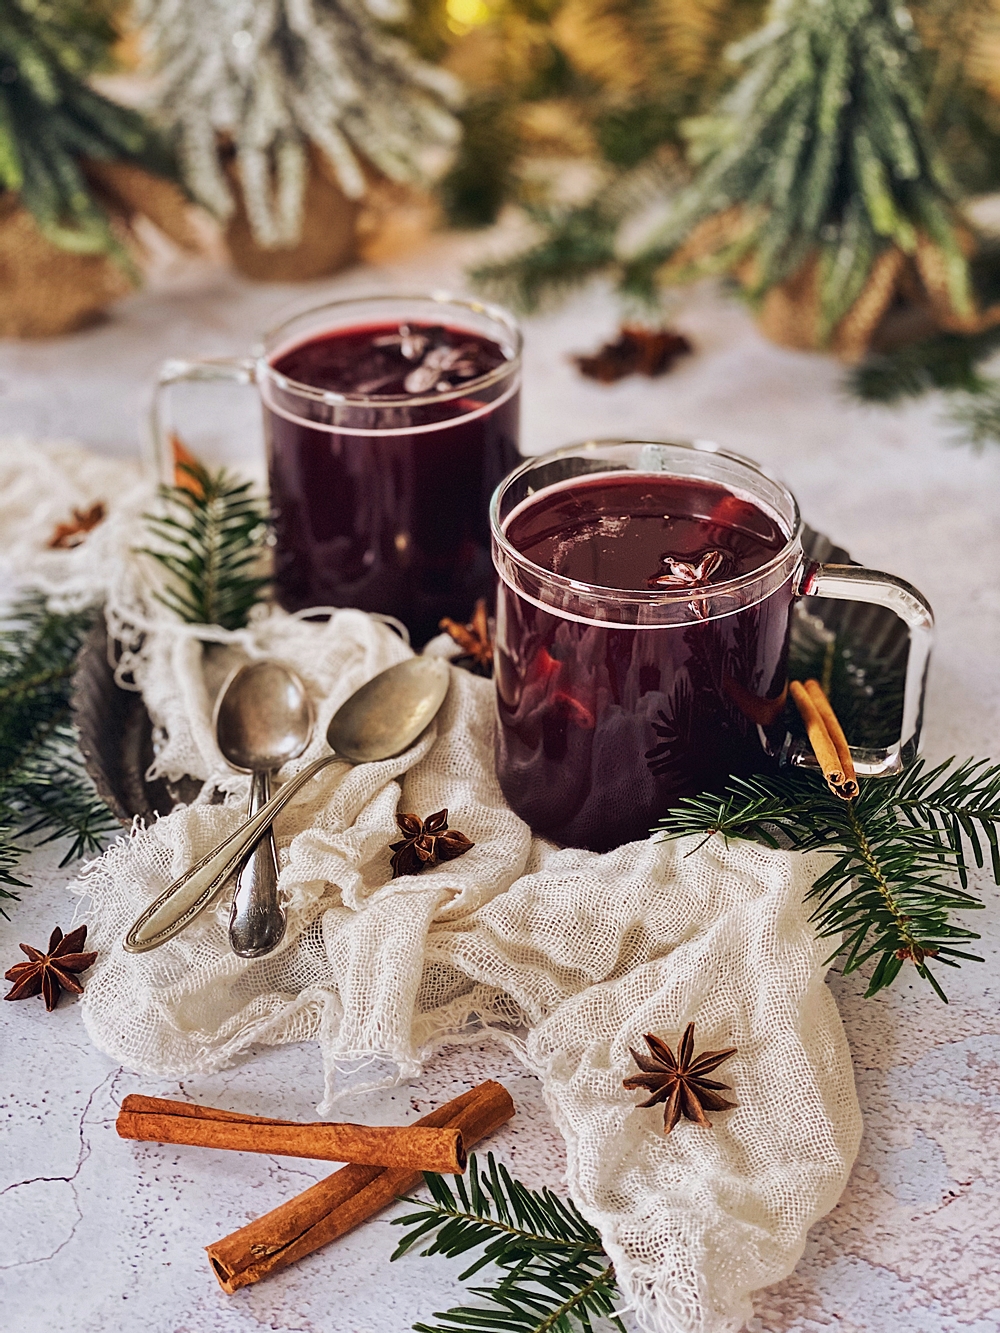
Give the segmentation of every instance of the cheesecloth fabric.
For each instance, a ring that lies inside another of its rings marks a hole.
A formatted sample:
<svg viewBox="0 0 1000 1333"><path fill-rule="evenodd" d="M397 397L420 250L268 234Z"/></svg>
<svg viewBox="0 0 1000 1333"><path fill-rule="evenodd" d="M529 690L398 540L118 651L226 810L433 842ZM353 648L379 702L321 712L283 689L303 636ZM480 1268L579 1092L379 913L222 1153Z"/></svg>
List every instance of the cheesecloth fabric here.
<svg viewBox="0 0 1000 1333"><path fill-rule="evenodd" d="M861 1127L849 1051L824 974L829 941L818 941L803 901L822 858L714 839L634 843L603 855L555 847L538 838L507 808L494 775L492 685L456 668L438 721L408 753L388 762L355 768L335 763L298 795L276 824L289 926L279 951L262 961L242 960L228 951L225 895L182 935L148 955L126 955L120 938L145 904L238 824L249 781L225 767L210 725L215 694L233 665L269 655L291 663L308 684L318 715L314 742L278 781L323 752L326 723L343 700L368 678L411 653L391 627L357 611L337 610L325 624L267 611L239 633L179 624L157 601L158 566L134 553L146 536L140 517L154 497L136 470L67 445L0 440L0 570L9 589L30 581L60 607L105 600L109 628L122 645L117 676L126 687L140 688L157 729L155 771L175 780L186 773L205 780L199 800L116 842L72 886L91 900L89 944L100 951L81 1005L94 1043L124 1065L166 1078L217 1070L259 1045L315 1040L326 1070L325 1115L345 1090L413 1075L442 1044L495 1032L537 1073L568 1148L568 1185L580 1209L601 1230L627 1305L648 1333L735 1333L751 1313L750 1294L787 1276L802 1253L808 1227L836 1203L857 1150ZM674 1046L688 1021L695 1022L696 1050L736 1045L738 1053L718 1071L738 1109L714 1115L711 1132L684 1121L665 1139L661 1107L640 1109L621 1081L635 1069L628 1050L654 1031ZM424 816L443 807L476 847L459 859L392 882L389 861L397 808ZM46 537L73 506L104 500L109 516L75 551L48 551Z"/></svg>
<svg viewBox="0 0 1000 1333"><path fill-rule="evenodd" d="M295 799L276 823L289 928L279 952L258 962L238 958L227 948L228 901L224 895L186 932L151 954L129 955L119 945L125 930L144 905L239 822L248 781L225 768L210 724L213 690L236 661L268 654L290 662L304 678L317 706L318 723L312 747L279 780L324 751L325 726L336 707L367 678L411 652L391 628L359 612L341 609L324 625L276 612L206 648L178 625L149 632L130 665L155 721L165 730L157 771L206 779L200 799L120 841L87 868L76 887L92 899L90 942L100 953L83 998L83 1016L94 1042L117 1061L155 1075L174 1077L219 1069L259 1043L318 1042L328 1082L321 1115L362 1080L413 1076L441 1044L495 1030L543 1080L548 1103L568 1145L568 1185L583 1213L600 1228L626 1298L642 1328L661 1333L720 1333L742 1327L752 1291L787 1276L802 1252L807 1230L838 1199L858 1145L860 1122L847 1043L824 974L829 941L818 941L803 904L818 858L723 841L637 842L604 855L555 847L536 837L506 805L493 772L493 685L456 668L437 724L404 756L369 766L332 765ZM712 1132L683 1121L667 1139L662 1134L662 1108L640 1109L621 1081L635 1069L629 1052L651 1030L674 1045L689 1020L696 1024L697 1050L735 1045L739 1052L720 1072L739 1108L716 1116ZM443 807L476 846L461 859L392 881L389 862L397 808L424 816Z"/></svg>

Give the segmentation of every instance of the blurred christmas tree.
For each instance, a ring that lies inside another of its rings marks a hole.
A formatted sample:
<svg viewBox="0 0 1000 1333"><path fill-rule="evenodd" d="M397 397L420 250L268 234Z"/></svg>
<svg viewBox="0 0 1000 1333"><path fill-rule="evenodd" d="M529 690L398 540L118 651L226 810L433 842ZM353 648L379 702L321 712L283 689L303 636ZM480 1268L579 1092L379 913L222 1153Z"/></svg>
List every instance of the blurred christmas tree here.
<svg viewBox="0 0 1000 1333"><path fill-rule="evenodd" d="M0 0L0 268L4 275L0 336L37 336L63 332L79 325L137 281L132 220L141 213L182 244L191 244L184 197L172 182L176 177L172 158L162 140L136 111L120 106L95 90L87 80L108 65L115 41L118 0Z"/></svg>
<svg viewBox="0 0 1000 1333"><path fill-rule="evenodd" d="M115 104L87 85L88 76L108 66L111 49L119 36L112 18L121 5L107 0L0 0L0 190L15 193L47 239L65 250L82 254L111 253L126 260L120 237L111 224L100 162L132 163L158 175L171 176L174 168L163 143L137 112Z"/></svg>
<svg viewBox="0 0 1000 1333"><path fill-rule="evenodd" d="M465 134L455 165L442 184L443 199L450 221L459 226L489 225L507 201L544 209L552 192L546 165L576 158L598 163L603 184L656 158L676 161L682 118L705 109L728 77L722 48L759 23L765 0L416 0L408 33L428 58L442 61L461 78L469 92L461 117Z"/></svg>
<svg viewBox="0 0 1000 1333"><path fill-rule="evenodd" d="M393 181L426 182L447 166L446 156L459 137L459 127L447 104L459 93L455 78L423 61L387 25L405 17L397 0L316 0L307 6L290 0L141 0L139 11L159 75L154 111L175 142L189 188L221 219L235 219L243 211L250 240L264 250L287 249L301 243L310 189L327 188L317 202L322 230L352 226L352 204L366 192L367 177L374 171ZM339 191L339 206L329 191Z"/></svg>
<svg viewBox="0 0 1000 1333"><path fill-rule="evenodd" d="M685 122L694 179L671 199L664 219L626 250L620 239L624 212L618 190L606 190L581 207L550 216L541 243L509 262L480 269L479 278L524 302L555 284L601 269L613 272L627 297L654 304L663 287L714 272L736 277L772 337L799 347L830 346L854 360L881 338L902 343L940 329L971 332L1000 317L1000 310L982 315L973 289L968 258L974 240L957 207L959 192L926 119L928 77L935 63L924 54L907 11L886 0L774 0L766 26L727 54L742 64L743 73L710 113Z"/></svg>

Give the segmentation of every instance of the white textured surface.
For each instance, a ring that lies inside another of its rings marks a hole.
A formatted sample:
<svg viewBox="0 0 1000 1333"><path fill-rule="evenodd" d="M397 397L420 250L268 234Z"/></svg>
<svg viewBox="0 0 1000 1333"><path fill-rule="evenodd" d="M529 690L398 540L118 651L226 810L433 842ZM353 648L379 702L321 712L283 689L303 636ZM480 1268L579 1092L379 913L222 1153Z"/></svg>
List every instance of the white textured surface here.
<svg viewBox="0 0 1000 1333"><path fill-rule="evenodd" d="M87 1044L75 1005L65 1002L49 1015L38 1000L4 1007L0 1019L0 1325L6 1333L31 1333L49 1323L84 1333L118 1329L148 1333L398 1333L457 1299L456 1264L416 1258L385 1265L396 1234L384 1216L278 1277L229 1298L217 1288L201 1248L325 1173L320 1165L122 1143L113 1132L116 1105L128 1090L179 1096L267 1115L308 1117L322 1093L315 1055L299 1047L267 1052L227 1073L183 1084L157 1086L116 1070ZM528 325L524 441L531 453L588 435L701 436L755 456L789 481L808 520L870 564L909 578L929 596L938 614L939 639L931 674L925 748L929 756L1000 754L1000 545L1000 448L980 456L948 447L933 398L890 412L853 406L840 393L840 370L826 359L777 350L760 340L745 314L706 289L688 294L676 320L700 350L663 380L603 388L579 380L565 353L593 347L614 328L612 304L597 290ZM906 978L886 998L864 1002L857 980L833 980L851 1043L866 1130L858 1163L839 1207L815 1229L795 1275L758 1298L759 1333L995 1333L1000 1324L1000 1043L997 892L983 885L989 909L973 917L987 962L944 977L952 1003L946 1007ZM288 301L365 290L455 285L469 246L448 236L405 261L303 288L252 287L206 265L180 268L122 306L100 328L49 344L0 344L0 434L65 435L121 456L136 452L152 373L165 356L238 354ZM561 1183L562 1145L543 1108L538 1085L495 1046L449 1052L419 1082L344 1108L345 1114L385 1122L421 1113L481 1076L498 1075L512 1090L520 1115L496 1140L496 1148L526 1183ZM26 863L32 885L0 931L0 962L9 967L19 939L41 944L54 922L68 927L73 912L56 852L49 848Z"/></svg>

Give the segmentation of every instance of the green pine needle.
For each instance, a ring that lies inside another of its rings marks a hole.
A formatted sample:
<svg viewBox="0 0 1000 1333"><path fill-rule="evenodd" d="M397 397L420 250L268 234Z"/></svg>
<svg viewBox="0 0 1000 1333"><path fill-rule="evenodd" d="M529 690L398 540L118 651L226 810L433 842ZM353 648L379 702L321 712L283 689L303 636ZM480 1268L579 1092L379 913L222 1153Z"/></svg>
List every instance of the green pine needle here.
<svg viewBox="0 0 1000 1333"><path fill-rule="evenodd" d="M954 401L949 412L949 420L960 429L955 442L969 444L978 452L988 445L1000 444L1000 381L986 381L981 393L965 395Z"/></svg>
<svg viewBox="0 0 1000 1333"><path fill-rule="evenodd" d="M470 1288L485 1304L475 1307L460 1307L434 1315L442 1323L413 1325L417 1333L592 1333L594 1320L609 1320L623 1333L625 1328L614 1314L618 1294L613 1267L603 1250L600 1234L582 1216L571 1201L561 1199L549 1190L531 1191L519 1182L489 1153L487 1170L481 1171L475 1155L470 1156L467 1180L455 1175L453 1187L442 1176L424 1174L433 1201L407 1199L417 1210L392 1222L409 1228L391 1257L395 1260L429 1238L422 1255L440 1254L452 1258L481 1251L459 1277L464 1281L491 1263L502 1272L495 1284Z"/></svg>
<svg viewBox="0 0 1000 1333"><path fill-rule="evenodd" d="M910 397L916 397L934 389L955 390L977 395L990 387L978 370L978 366L1000 348L1000 329L991 329L977 334L942 333L890 352L871 355L850 371L846 380L847 392L863 401L889 405Z"/></svg>
<svg viewBox="0 0 1000 1333"><path fill-rule="evenodd" d="M667 839L699 834L748 839L772 846L832 852L835 861L812 885L813 919L821 936L844 936L832 958L840 956L845 974L871 963L867 997L890 985L908 960L942 999L947 999L930 963L957 968L960 960L983 961L959 946L980 936L951 920L954 912L981 909L984 903L967 889L970 860L980 869L988 864L995 882L1000 884L1000 764L975 759L960 764L953 758L931 769L922 760L895 777L866 781L857 799L846 803L832 794L818 775L802 770L750 780L733 779L722 795L703 794L683 801L663 819L654 834Z"/></svg>
<svg viewBox="0 0 1000 1333"><path fill-rule="evenodd" d="M30 595L15 606L0 629L0 886L0 899L18 899L13 889L28 887L13 873L26 850L20 839L43 833L42 843L66 837L71 842L61 864L101 849L105 835L118 826L104 803L100 800L83 767L71 721L70 692L77 654L97 615L93 609L67 614L52 613L41 595Z"/></svg>
<svg viewBox="0 0 1000 1333"><path fill-rule="evenodd" d="M160 563L170 574L170 584L157 595L160 601L187 623L219 626L230 631L244 627L270 579L258 573L268 527L265 507L253 494L251 482L239 482L223 469L212 473L197 463L181 463L177 467L190 478L191 486L162 486L160 490L163 512L144 516L157 545L140 549Z"/></svg>
<svg viewBox="0 0 1000 1333"><path fill-rule="evenodd" d="M542 237L535 245L509 259L480 265L470 272L471 279L479 288L523 313L532 313L564 295L575 286L612 266L615 259L614 241L621 219L606 197L602 195L585 205L559 209L530 208L525 210L542 231Z"/></svg>

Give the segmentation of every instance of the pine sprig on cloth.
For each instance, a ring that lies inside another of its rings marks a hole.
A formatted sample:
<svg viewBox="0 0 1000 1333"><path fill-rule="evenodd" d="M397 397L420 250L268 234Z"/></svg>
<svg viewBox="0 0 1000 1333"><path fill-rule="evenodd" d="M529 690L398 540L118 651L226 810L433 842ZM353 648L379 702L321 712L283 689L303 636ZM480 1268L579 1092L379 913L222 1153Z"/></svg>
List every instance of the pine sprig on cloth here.
<svg viewBox="0 0 1000 1333"><path fill-rule="evenodd" d="M61 865L101 848L103 836L116 827L116 821L96 793L84 769L72 727L70 705L71 680L80 647L96 616L93 609L60 615L49 610L43 597L32 595L15 606L0 629L0 886L0 899L16 899L19 895L9 889L27 887L13 872L25 850L19 839L44 833L43 843L66 837L72 840Z"/></svg>
<svg viewBox="0 0 1000 1333"><path fill-rule="evenodd" d="M662 820L655 834L665 840L696 834L750 839L772 846L832 852L835 860L811 887L816 925L822 937L844 934L836 953L846 974L875 960L866 994L872 996L892 983L908 960L943 1000L947 999L928 961L957 968L960 960L983 961L958 945L980 936L950 920L953 912L980 909L984 904L968 890L969 861L981 868L988 863L995 881L1000 885L1000 765L982 759L959 763L954 758L931 769L921 760L897 777L868 781L855 801L839 801L814 774L803 771L750 780L734 779L722 796L705 794L684 800Z"/></svg>
<svg viewBox="0 0 1000 1333"><path fill-rule="evenodd" d="M217 625L228 630L242 629L270 579L258 572L267 530L267 515L262 503L252 494L252 483L239 481L223 469L212 473L198 462L179 462L177 471L188 478L187 485L161 486L162 513L145 515L149 529L157 544L140 551L159 561L172 577L171 584L156 594L161 602L187 623Z"/></svg>
<svg viewBox="0 0 1000 1333"><path fill-rule="evenodd" d="M600 1234L581 1215L571 1201L562 1200L549 1190L531 1191L521 1184L489 1153L487 1170L481 1170L474 1154L470 1156L467 1181L456 1175L453 1188L442 1176L424 1175L433 1200L406 1199L418 1210L392 1222L409 1228L391 1257L396 1260L426 1238L433 1238L422 1254L456 1257L483 1247L474 1261L459 1277L464 1281L491 1263L503 1272L495 1285L470 1288L486 1304L478 1307L459 1307L434 1316L441 1324L414 1324L415 1333L591 1333L593 1320L606 1319L624 1333L623 1325L613 1314L618 1294L613 1267L603 1250Z"/></svg>

